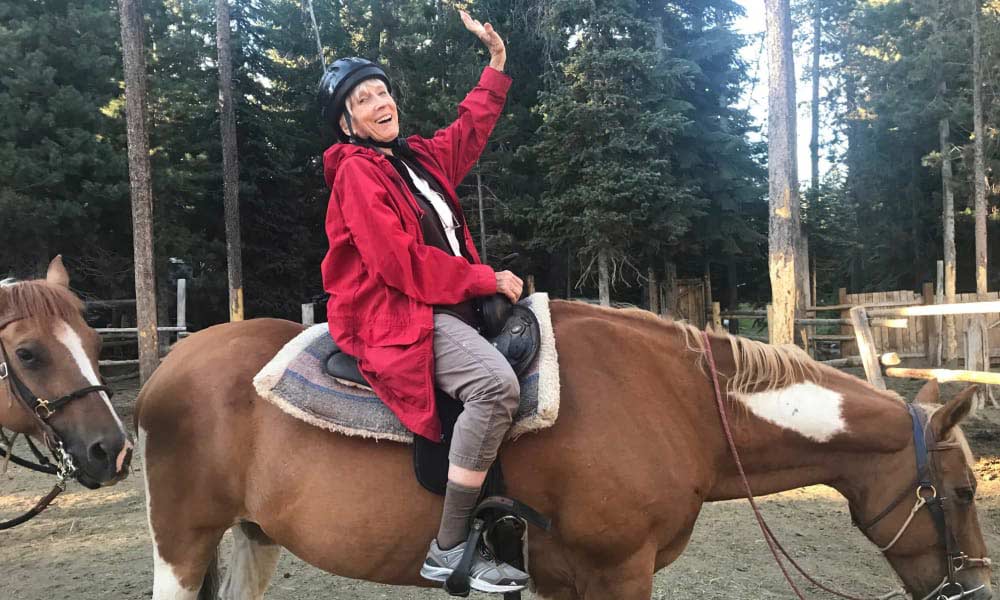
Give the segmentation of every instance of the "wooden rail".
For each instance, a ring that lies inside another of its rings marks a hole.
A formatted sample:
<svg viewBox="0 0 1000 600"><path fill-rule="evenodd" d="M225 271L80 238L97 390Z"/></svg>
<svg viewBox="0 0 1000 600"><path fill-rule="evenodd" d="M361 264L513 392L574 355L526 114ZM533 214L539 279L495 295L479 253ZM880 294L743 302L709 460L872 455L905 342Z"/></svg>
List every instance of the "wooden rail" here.
<svg viewBox="0 0 1000 600"><path fill-rule="evenodd" d="M177 279L177 303L176 307L177 317L176 325L157 327L157 332L168 333L176 333L178 338L186 337L188 333L186 318L186 279ZM138 327L108 327L106 328L95 328L95 331L104 337L112 337L116 339L129 338L130 343L138 343ZM86 306L90 308L103 308L135 305L135 299L124 299L120 300L96 300L87 302ZM138 359L128 359L124 360L100 360L98 365L103 367L139 364Z"/></svg>
<svg viewBox="0 0 1000 600"><path fill-rule="evenodd" d="M987 302L978 302L943 304L913 306L891 309L879 309L871 311L872 316L885 317L905 317L951 315L1000 313L1000 301L989 301Z"/></svg>
<svg viewBox="0 0 1000 600"><path fill-rule="evenodd" d="M904 378L935 379L941 382L956 381L1000 385L1000 373L964 370L956 370L935 368L927 369L891 367L886 369L886 375L893 377Z"/></svg>

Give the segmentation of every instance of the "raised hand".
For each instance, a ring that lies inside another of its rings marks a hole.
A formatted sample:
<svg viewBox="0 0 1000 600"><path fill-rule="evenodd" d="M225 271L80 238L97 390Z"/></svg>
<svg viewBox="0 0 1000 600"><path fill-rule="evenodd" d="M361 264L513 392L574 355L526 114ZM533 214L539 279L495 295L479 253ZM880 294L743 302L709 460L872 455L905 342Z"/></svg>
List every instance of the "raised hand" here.
<svg viewBox="0 0 1000 600"><path fill-rule="evenodd" d="M460 9L460 15L464 25L467 29L478 37L490 52L491 58L490 66L498 70L502 71L505 65L506 55L505 45L502 39L489 22L484 24L477 20L472 18L466 11Z"/></svg>

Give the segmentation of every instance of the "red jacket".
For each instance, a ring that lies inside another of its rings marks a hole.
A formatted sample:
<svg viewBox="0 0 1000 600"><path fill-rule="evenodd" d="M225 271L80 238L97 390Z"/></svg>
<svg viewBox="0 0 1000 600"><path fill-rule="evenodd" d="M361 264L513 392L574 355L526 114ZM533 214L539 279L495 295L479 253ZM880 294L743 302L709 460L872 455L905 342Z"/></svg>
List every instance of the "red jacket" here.
<svg viewBox="0 0 1000 600"><path fill-rule="evenodd" d="M332 190L325 224L330 248L322 264L323 287L330 295L327 310L330 333L340 348L358 358L360 370L378 395L411 431L434 441L440 440L441 428L436 412L433 376L433 305L452 304L497 292L494 271L481 262L467 227L463 228L473 263L424 244L418 215L423 213L403 180L385 157L374 150L350 144L335 144L324 153L324 177ZM511 78L487 66L478 84L459 105L459 119L429 139L413 136L406 139L419 162L442 184L457 215L462 213L455 190L478 159L503 108Z"/></svg>

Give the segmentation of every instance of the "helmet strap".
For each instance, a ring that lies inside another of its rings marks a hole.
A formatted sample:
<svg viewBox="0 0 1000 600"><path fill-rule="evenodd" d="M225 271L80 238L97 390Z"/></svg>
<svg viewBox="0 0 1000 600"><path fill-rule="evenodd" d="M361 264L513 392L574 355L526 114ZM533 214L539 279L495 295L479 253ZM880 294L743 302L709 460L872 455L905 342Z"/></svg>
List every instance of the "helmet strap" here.
<svg viewBox="0 0 1000 600"><path fill-rule="evenodd" d="M349 110L345 107L343 115L346 123L349 137L352 139L356 137L353 129L352 120Z"/></svg>

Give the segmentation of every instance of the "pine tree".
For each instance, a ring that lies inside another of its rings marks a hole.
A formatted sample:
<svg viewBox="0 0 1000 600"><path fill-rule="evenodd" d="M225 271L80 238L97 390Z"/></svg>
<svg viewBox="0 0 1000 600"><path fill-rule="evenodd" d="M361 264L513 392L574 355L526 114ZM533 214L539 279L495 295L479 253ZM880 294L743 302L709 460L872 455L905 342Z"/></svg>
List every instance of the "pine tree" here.
<svg viewBox="0 0 1000 600"><path fill-rule="evenodd" d="M538 109L544 120L532 152L546 174L546 188L537 211L538 243L572 250L590 262L598 261L601 288L607 289L613 271L606 264L613 261L616 272L649 243L674 243L690 228L690 219L699 214L704 201L694 195L692 189L676 180L668 157L678 131L689 122L685 112L691 107L676 98L676 89L684 72L681 64L655 48L655 33L648 23L635 17L632 1L596 2L593 11L576 21L575 46L562 62L550 90L542 93Z"/></svg>

